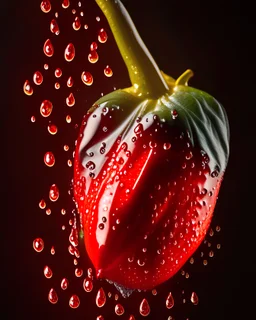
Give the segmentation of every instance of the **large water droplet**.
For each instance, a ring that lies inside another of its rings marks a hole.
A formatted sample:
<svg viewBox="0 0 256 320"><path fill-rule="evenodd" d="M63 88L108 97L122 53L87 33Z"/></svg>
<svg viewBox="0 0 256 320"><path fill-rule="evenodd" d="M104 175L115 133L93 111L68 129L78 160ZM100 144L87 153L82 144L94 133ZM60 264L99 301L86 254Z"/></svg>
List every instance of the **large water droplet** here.
<svg viewBox="0 0 256 320"><path fill-rule="evenodd" d="M174 304L174 299L171 292L170 292L167 297L166 301L166 305L167 309L169 309L173 308Z"/></svg>
<svg viewBox="0 0 256 320"><path fill-rule="evenodd" d="M51 39L47 39L44 44L43 48L44 54L48 57L52 57L54 53L54 48L50 40Z"/></svg>
<svg viewBox="0 0 256 320"><path fill-rule="evenodd" d="M51 288L48 294L48 299L52 304L56 304L58 301L58 296L56 292L53 288Z"/></svg>
<svg viewBox="0 0 256 320"><path fill-rule="evenodd" d="M80 300L78 296L74 294L75 295L72 295L69 301L69 306L74 309L78 308L80 304Z"/></svg>
<svg viewBox="0 0 256 320"><path fill-rule="evenodd" d="M41 252L44 248L44 240L43 242L42 238L36 238L33 242L33 247L36 252Z"/></svg>
<svg viewBox="0 0 256 320"><path fill-rule="evenodd" d="M49 114L51 114L53 109L53 105L52 105L51 101L47 100L44 100L41 104L40 108L40 112L43 117L47 117L51 115Z"/></svg>
<svg viewBox="0 0 256 320"><path fill-rule="evenodd" d="M63 8L65 9L69 7L70 3L70 1L68 0L63 0L62 5Z"/></svg>
<svg viewBox="0 0 256 320"><path fill-rule="evenodd" d="M45 266L44 269L44 274L46 278L50 279L52 277L53 273L50 267L49 266Z"/></svg>
<svg viewBox="0 0 256 320"><path fill-rule="evenodd" d="M103 307L105 305L106 301L106 296L104 291L103 288L100 288L97 293L96 298L96 305L99 307Z"/></svg>
<svg viewBox="0 0 256 320"><path fill-rule="evenodd" d="M50 122L47 128L49 133L53 135L55 135L58 131L58 130L57 126L51 123Z"/></svg>
<svg viewBox="0 0 256 320"><path fill-rule="evenodd" d="M84 279L83 283L83 287L86 292L91 292L93 288L93 284L92 280L88 277Z"/></svg>
<svg viewBox="0 0 256 320"><path fill-rule="evenodd" d="M150 312L150 307L147 300L144 298L141 303L139 309L140 314L143 316L148 316Z"/></svg>
<svg viewBox="0 0 256 320"><path fill-rule="evenodd" d="M66 48L64 54L64 58L65 56L66 61L70 62L74 59L75 55L75 48L73 44L71 43L69 43Z"/></svg>
<svg viewBox="0 0 256 320"><path fill-rule="evenodd" d="M123 315L125 311L123 306L121 304L117 304L115 307L115 313L119 316Z"/></svg>
<svg viewBox="0 0 256 320"><path fill-rule="evenodd" d="M51 4L49 0L45 0L41 2L40 7L43 12L46 13L50 12L51 8Z"/></svg>
<svg viewBox="0 0 256 320"><path fill-rule="evenodd" d="M92 85L93 81L93 77L91 73L89 72L84 72L86 71L82 72L81 77L82 80L84 84L86 84L88 86Z"/></svg>
<svg viewBox="0 0 256 320"><path fill-rule="evenodd" d="M94 63L96 63L97 62L99 58L98 54L96 50L92 50L88 55L88 58L89 62Z"/></svg>

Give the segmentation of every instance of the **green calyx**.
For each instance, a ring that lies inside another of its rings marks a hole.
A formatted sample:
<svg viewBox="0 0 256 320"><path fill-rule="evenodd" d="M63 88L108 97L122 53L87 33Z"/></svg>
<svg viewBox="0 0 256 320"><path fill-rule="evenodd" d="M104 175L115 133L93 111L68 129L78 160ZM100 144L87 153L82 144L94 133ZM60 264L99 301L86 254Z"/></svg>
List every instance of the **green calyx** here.
<svg viewBox="0 0 256 320"><path fill-rule="evenodd" d="M184 131L188 132L193 146L197 146L207 153L210 158L210 167L213 171L217 166L221 173L225 170L227 164L229 153L229 126L227 116L225 111L218 101L208 94L204 92L188 86L189 79L194 75L190 69L185 72L176 80L160 71L158 67L139 35L127 11L119 0L96 0L108 21L123 59L127 67L132 85L131 87L115 91L99 99L96 104L103 104L107 106L116 105L122 105L123 108L136 109L140 106L138 115L142 116L148 113L153 113L158 115L161 121L167 122L171 125L179 126ZM174 109L177 113L177 117L173 117Z"/></svg>

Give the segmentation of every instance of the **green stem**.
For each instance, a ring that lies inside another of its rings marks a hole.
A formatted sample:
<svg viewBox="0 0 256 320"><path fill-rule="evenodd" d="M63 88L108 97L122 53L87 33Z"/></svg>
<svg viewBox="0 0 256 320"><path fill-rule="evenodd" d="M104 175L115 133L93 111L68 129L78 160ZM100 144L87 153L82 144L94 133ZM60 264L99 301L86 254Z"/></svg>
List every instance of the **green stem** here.
<svg viewBox="0 0 256 320"><path fill-rule="evenodd" d="M126 9L119 0L96 0L97 3L107 19L114 36L120 52L127 67L132 85L137 95L148 95L152 98L157 98L169 91L169 89L157 65L139 35Z"/></svg>

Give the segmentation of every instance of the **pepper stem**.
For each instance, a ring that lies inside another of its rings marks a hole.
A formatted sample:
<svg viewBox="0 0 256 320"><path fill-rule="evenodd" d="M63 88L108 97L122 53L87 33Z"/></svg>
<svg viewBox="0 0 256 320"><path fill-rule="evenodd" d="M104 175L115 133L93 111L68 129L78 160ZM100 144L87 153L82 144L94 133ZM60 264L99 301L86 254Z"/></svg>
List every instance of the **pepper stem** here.
<svg viewBox="0 0 256 320"><path fill-rule="evenodd" d="M97 3L107 19L117 44L120 52L128 70L131 82L133 86L133 91L139 95L150 95L151 98L157 98L169 91L168 86L163 77L157 65L139 35L127 11L123 5L119 0L96 0Z"/></svg>

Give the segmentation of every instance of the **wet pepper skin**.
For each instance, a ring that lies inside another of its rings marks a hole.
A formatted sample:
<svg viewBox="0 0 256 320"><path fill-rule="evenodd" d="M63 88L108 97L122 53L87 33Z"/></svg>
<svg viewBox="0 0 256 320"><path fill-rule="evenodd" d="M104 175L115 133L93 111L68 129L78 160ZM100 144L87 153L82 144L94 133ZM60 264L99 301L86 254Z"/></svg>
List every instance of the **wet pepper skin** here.
<svg viewBox="0 0 256 320"><path fill-rule="evenodd" d="M84 116L76 146L74 173L74 193L83 228L86 249L99 277L104 278L130 289L150 289L172 277L184 264L202 242L209 227L226 166L229 152L229 129L226 114L222 106L211 96L206 93L188 86L187 83L193 72L189 70L176 80L160 71L139 37L129 16L120 1L108 0L96 0L107 18L128 69L132 84L130 88L115 91L99 99Z"/></svg>

